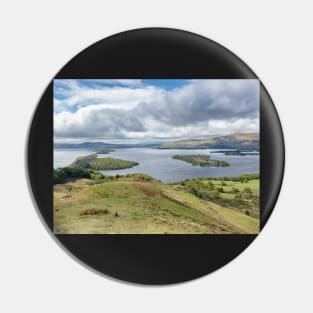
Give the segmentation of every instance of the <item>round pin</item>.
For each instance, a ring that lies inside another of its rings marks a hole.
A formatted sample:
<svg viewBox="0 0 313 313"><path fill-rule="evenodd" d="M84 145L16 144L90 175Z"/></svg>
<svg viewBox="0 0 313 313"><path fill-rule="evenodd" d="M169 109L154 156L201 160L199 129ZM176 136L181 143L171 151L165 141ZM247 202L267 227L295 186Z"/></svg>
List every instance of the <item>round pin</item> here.
<svg viewBox="0 0 313 313"><path fill-rule="evenodd" d="M69 253L94 270L117 279L141 284L168 284L188 281L217 270L238 256L257 236L272 213L282 182L284 167L284 144L282 130L274 104L262 83L247 65L230 51L215 42L195 34L179 30L160 28L148 28L124 32L99 41L81 52L66 64L50 83L41 98L33 118L29 134L28 149L28 172L33 195L40 213L51 233Z"/></svg>

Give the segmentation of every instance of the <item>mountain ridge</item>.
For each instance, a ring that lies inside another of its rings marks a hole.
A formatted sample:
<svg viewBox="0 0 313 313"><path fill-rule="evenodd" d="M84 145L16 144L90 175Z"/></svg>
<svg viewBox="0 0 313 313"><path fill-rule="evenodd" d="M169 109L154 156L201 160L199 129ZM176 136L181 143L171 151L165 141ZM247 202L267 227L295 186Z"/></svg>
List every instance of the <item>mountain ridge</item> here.
<svg viewBox="0 0 313 313"><path fill-rule="evenodd" d="M202 139L195 139L175 141L166 143L159 146L160 149L200 149L198 148L207 149L240 149L255 150L253 149L259 150L259 133L235 133L230 135L218 136L212 138Z"/></svg>
<svg viewBox="0 0 313 313"><path fill-rule="evenodd" d="M236 149L255 150L259 150L259 133L253 132L255 133L236 133L228 135L209 137L211 138L197 139L192 139L180 140L172 141L161 144L149 144L145 143L135 144L116 144L101 142L86 142L77 144L71 143L55 143L54 146L55 149L90 149L92 150L100 148L109 148L113 149L124 148L147 148L170 149Z"/></svg>

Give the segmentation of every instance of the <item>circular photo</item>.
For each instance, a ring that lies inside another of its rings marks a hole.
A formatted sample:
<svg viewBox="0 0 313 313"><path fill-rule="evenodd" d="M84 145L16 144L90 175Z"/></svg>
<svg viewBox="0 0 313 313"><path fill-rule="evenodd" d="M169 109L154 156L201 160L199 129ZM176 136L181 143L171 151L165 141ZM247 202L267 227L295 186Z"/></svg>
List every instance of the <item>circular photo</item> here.
<svg viewBox="0 0 313 313"><path fill-rule="evenodd" d="M209 273L223 266L240 254L255 238L263 228L273 209L280 190L284 166L284 143L280 124L274 105L261 82L248 66L227 49L210 40L191 33L172 29L151 28L130 31L115 35L90 46L66 64L50 83L42 97L33 118L28 145L28 165L30 182L38 208L51 233L68 252L96 271L125 281L148 284L168 284L190 280Z"/></svg>

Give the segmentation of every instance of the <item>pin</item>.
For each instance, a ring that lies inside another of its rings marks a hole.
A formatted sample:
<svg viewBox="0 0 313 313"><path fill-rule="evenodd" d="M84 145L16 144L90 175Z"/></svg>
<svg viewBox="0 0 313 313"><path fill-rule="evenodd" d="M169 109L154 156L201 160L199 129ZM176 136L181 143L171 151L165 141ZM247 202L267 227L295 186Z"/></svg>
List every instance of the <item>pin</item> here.
<svg viewBox="0 0 313 313"><path fill-rule="evenodd" d="M275 107L266 89L251 69L240 59L227 49L217 43L193 33L173 29L147 28L120 33L95 43L70 60L58 73L44 92L33 117L28 142L28 170L32 191L39 211L49 231L68 252L88 267L102 274L124 281L143 284L172 284L194 279L219 269L239 255L257 236L272 213L281 186L284 168L284 144L282 130Z"/></svg>

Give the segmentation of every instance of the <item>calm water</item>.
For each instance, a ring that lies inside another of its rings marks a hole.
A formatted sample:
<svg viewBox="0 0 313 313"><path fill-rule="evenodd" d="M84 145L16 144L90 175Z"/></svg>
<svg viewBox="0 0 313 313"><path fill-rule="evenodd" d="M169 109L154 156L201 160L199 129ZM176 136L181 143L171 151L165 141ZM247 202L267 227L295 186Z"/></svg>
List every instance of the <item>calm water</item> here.
<svg viewBox="0 0 313 313"><path fill-rule="evenodd" d="M218 153L210 154L210 151L215 151L209 149L175 150L177 149L167 150L163 150L144 148L130 148L128 149L118 149L109 154L103 155L98 155L98 157L111 157L140 162L140 165L128 169L105 171L100 172L109 175L136 173L142 173L147 174L166 183L171 182L175 182L183 179L210 176L214 177L225 176L237 176L242 174L259 173L259 155L243 156L228 156ZM214 159L224 160L230 163L230 167L205 167L193 166L190 164L179 160L175 160L171 158L174 154L186 155L197 154L210 155ZM90 150L54 150L54 168L63 167L68 165L78 157L94 153Z"/></svg>

